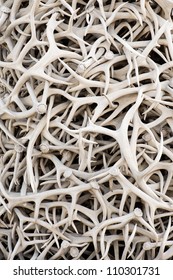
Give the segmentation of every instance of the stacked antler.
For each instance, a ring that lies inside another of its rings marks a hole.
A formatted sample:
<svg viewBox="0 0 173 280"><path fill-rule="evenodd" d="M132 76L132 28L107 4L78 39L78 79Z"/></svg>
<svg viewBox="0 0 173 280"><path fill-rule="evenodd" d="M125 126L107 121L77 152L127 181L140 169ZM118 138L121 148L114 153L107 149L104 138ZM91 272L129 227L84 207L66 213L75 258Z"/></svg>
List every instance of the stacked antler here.
<svg viewBox="0 0 173 280"><path fill-rule="evenodd" d="M173 207L173 116L172 112L173 102L173 42L172 1L126 1L91 0L87 3L81 0L59 0L9 1L5 3L1 0L0 13L0 189L0 259L173 259L172 223Z"/></svg>

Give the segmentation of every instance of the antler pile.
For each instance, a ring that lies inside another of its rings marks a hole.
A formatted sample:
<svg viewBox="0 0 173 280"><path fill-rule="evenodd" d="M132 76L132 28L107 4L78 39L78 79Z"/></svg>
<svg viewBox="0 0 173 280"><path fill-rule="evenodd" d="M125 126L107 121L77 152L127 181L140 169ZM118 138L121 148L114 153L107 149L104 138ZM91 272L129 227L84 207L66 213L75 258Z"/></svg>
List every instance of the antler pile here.
<svg viewBox="0 0 173 280"><path fill-rule="evenodd" d="M173 259L172 223L173 207L173 71L173 42L172 1L149 0L132 1L84 0L36 0L32 1L22 0L1 1L0 12L0 163L0 259L163 259Z"/></svg>

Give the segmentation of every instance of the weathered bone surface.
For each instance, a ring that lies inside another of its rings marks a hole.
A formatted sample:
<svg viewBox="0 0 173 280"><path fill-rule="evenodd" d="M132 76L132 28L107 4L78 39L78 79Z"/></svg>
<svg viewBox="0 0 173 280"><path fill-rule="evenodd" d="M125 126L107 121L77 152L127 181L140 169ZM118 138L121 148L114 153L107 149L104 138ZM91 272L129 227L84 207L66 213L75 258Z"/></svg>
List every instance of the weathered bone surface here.
<svg viewBox="0 0 173 280"><path fill-rule="evenodd" d="M173 228L172 224L173 208L173 51L173 2L169 0L138 0L134 1L108 0L35 0L31 1L25 0L0 0L0 259L24 259L51 260L76 259L82 260L117 259L145 260L156 259L173 259Z"/></svg>

